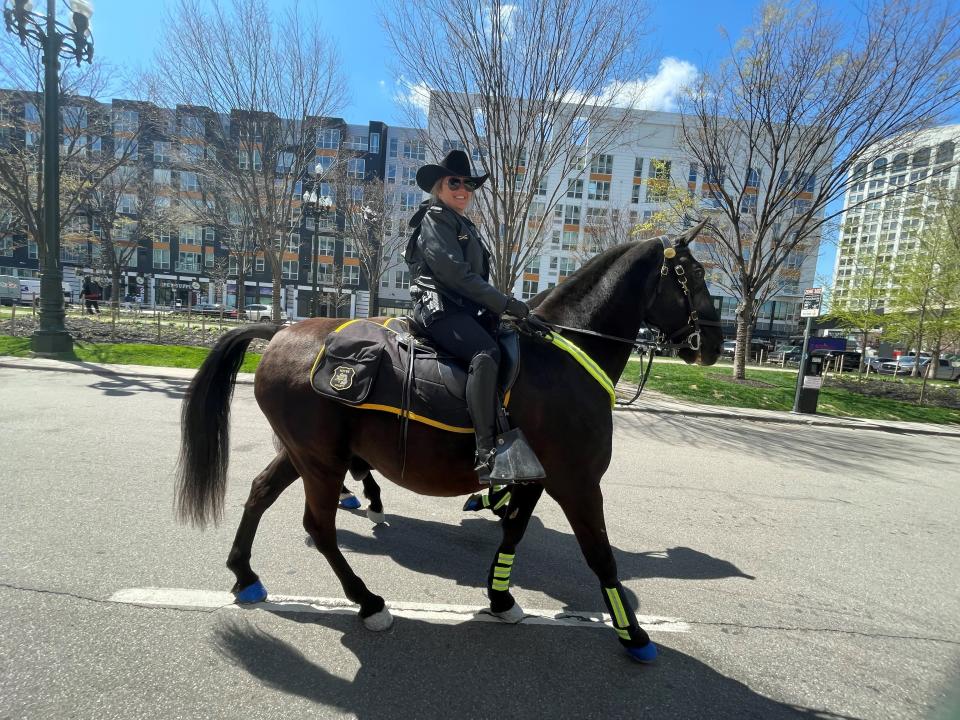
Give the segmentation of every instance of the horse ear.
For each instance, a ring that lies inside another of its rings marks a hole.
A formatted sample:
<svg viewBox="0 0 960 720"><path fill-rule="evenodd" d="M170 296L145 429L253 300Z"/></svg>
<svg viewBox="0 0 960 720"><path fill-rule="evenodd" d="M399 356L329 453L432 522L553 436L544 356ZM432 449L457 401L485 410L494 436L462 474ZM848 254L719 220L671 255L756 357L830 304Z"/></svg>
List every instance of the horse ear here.
<svg viewBox="0 0 960 720"><path fill-rule="evenodd" d="M692 242L696 237L704 228L707 224L708 221L705 219L679 236L674 243L678 246L685 246Z"/></svg>

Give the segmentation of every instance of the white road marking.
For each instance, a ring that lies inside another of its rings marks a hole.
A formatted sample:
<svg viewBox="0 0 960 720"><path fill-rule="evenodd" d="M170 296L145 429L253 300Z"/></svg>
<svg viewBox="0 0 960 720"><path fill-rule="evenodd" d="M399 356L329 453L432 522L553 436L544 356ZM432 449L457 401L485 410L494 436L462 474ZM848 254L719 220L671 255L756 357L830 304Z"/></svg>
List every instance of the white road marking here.
<svg viewBox="0 0 960 720"><path fill-rule="evenodd" d="M186 609L241 610L251 608L259 608L280 613L327 613L356 614L358 606L344 599L288 596L271 594L267 601L253 605L238 605L230 592L171 588L131 588L117 591L108 600L112 602L150 607ZM387 607L394 616L442 624L458 624L468 622L503 622L484 609L479 611L475 606L399 602L388 602ZM603 628L613 628L608 614L590 612L574 612L525 608L521 624ZM690 626L677 618L641 615L637 615L638 623L649 632L690 632Z"/></svg>

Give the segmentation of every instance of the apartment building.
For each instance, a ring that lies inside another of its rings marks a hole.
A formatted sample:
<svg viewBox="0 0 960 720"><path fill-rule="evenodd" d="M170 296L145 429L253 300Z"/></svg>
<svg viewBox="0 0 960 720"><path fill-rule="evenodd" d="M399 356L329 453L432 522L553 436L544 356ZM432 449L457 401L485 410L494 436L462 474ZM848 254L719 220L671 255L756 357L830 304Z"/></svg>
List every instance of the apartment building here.
<svg viewBox="0 0 960 720"><path fill-rule="evenodd" d="M207 123L220 123L227 132L220 135L234 139L230 117L219 117L202 108L182 107L167 109L136 101L117 100L104 104L85 98L75 106L67 103L63 110L64 134L81 135L84 157L107 156L126 157L120 170L151 178L157 202L169 206L186 198L199 198L198 177L181 160L204 152L202 137ZM256 252L241 291L237 285L237 262L223 246L220 228L186 222L170 223L158 228L152 237L134 243L122 234L116 240L119 246L139 245L123 266L120 296L132 295L146 305L183 305L222 301L228 308L255 302L272 303L273 283L267 258ZM354 317L368 315L369 295L368 282L361 270L357 249L337 234L335 223L343 224L343 217L322 219L316 228L314 214L297 211L283 242L281 304L292 318L309 315L313 288L312 268L316 267L320 314ZM349 124L342 118L325 118L316 138L316 161L325 168L335 156L349 163L350 176L360 180L385 176L387 129L383 123ZM83 208L61 227L61 257L65 278L78 296L84 276L104 276L97 219ZM39 153L39 95L0 89L0 145ZM0 233L0 274L27 277L39 276L38 245L14 227ZM120 213L132 222L137 222L136 194L120 198ZM226 147L223 152L237 153L238 164L261 162L257 153ZM227 266L226 284L211 277L218 266ZM300 195L303 185L298 181L294 194ZM321 194L331 194L329 188L321 188Z"/></svg>
<svg viewBox="0 0 960 720"><path fill-rule="evenodd" d="M918 250L929 211L949 193L960 188L960 174L956 146L960 139L960 125L947 125L926 130L891 150L853 168L851 181L844 196L844 208L834 271L833 302L841 302L852 293L873 261L881 263L890 273L888 288L893 286L897 269ZM888 294L877 299L875 309L882 311L891 298Z"/></svg>

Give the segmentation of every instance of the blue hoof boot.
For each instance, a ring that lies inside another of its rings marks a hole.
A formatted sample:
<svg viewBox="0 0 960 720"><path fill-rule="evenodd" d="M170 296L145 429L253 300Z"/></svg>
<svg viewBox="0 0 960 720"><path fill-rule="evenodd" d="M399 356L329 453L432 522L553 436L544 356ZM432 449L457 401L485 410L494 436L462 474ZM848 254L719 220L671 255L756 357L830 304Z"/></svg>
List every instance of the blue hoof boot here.
<svg viewBox="0 0 960 720"><path fill-rule="evenodd" d="M344 509L353 510L361 508L361 501L353 494L340 495L339 506Z"/></svg>
<svg viewBox="0 0 960 720"><path fill-rule="evenodd" d="M264 601L267 597L267 590L260 580L258 580L235 594L236 603L247 604L257 603Z"/></svg>
<svg viewBox="0 0 960 720"><path fill-rule="evenodd" d="M658 653L656 645L651 641L642 647L630 647L626 648L631 657L635 660L642 663L651 663L656 660Z"/></svg>
<svg viewBox="0 0 960 720"><path fill-rule="evenodd" d="M482 510L483 508L482 496L478 494L474 494L469 497L463 507L463 511L467 511L474 512Z"/></svg>

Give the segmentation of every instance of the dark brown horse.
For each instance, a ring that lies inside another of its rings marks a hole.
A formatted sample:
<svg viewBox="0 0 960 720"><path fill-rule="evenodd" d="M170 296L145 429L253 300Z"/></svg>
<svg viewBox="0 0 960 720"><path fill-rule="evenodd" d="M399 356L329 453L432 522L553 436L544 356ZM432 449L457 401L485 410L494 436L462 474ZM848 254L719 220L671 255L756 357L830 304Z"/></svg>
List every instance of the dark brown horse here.
<svg viewBox="0 0 960 720"><path fill-rule="evenodd" d="M360 617L369 629L382 630L393 622L382 598L369 591L337 547L335 523L339 494L346 471L374 468L393 482L421 494L451 497L476 492L480 486L472 469L473 438L411 422L407 434L406 468L401 472L398 421L393 415L345 406L318 396L311 388L308 373L325 336L343 321L315 318L281 330L261 325L231 331L220 340L190 384L183 408L182 444L177 486L178 517L201 526L222 515L229 447L229 407L235 377L251 339L271 339L255 376L255 397L284 448L256 480L249 504L265 508L298 476L303 478L306 501L304 526L339 578L346 596L360 606ZM657 650L638 623L621 587L605 527L600 481L611 459L613 426L610 394L568 354L536 337L521 337L521 369L510 398L511 422L522 428L547 473L542 483L515 486L503 524L503 537L487 578L491 613L511 623L523 616L508 589L515 550L544 489L557 501L569 521L588 564L597 576L620 641L636 660L651 661ZM719 355L722 341L718 318L705 284L703 267L690 255L688 244L700 230L700 225L669 243L665 238L624 244L598 255L558 287L531 302L541 319L568 328L558 332L577 343L615 383L623 372L641 323L653 326L672 341L682 341L681 358L690 363L713 364ZM249 565L249 546L244 557L230 556L240 592L261 584ZM261 513L245 513L238 532L251 540Z"/></svg>

